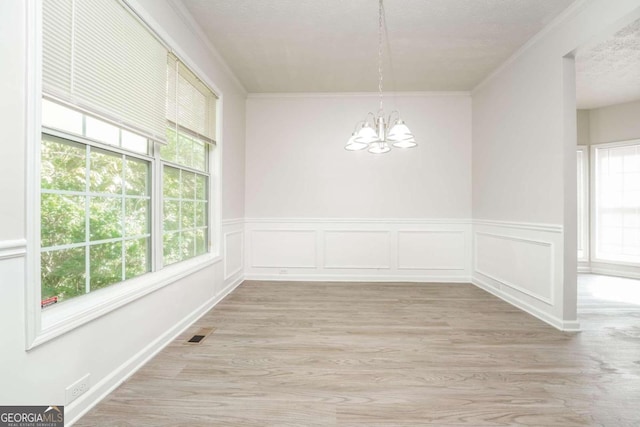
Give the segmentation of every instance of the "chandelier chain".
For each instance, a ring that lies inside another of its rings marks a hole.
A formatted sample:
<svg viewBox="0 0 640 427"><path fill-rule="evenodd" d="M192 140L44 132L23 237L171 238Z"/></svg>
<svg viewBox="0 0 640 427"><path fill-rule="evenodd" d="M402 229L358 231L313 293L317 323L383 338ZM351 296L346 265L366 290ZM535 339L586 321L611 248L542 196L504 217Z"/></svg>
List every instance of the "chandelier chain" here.
<svg viewBox="0 0 640 427"><path fill-rule="evenodd" d="M378 62L379 84L378 88L379 90L379 113L381 114L383 111L383 65L382 61L383 49L383 0L379 0L379 19L378 40L379 44L378 55Z"/></svg>
<svg viewBox="0 0 640 427"><path fill-rule="evenodd" d="M389 49L388 34L383 0L378 0L378 73L379 109L377 115L370 111L364 120L357 122L352 135L347 142L345 149L351 151L356 151L365 149L374 154L383 154L391 151L391 146L402 149L411 148L417 146L414 136L401 118L397 111L392 111L385 121L383 106L383 52L384 40ZM393 69L391 61L392 56L390 50L388 54L393 84Z"/></svg>

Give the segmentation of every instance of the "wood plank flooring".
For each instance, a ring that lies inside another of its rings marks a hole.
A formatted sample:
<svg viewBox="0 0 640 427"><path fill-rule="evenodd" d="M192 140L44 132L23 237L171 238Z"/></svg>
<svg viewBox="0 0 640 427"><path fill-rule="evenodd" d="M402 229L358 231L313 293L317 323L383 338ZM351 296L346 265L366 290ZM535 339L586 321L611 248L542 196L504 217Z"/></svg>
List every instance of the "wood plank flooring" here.
<svg viewBox="0 0 640 427"><path fill-rule="evenodd" d="M592 300L581 314L585 330L580 333L563 333L470 284L458 284L262 282L247 281L78 422L77 426L511 426L639 426L640 416L640 306L634 305L603 314ZM216 328L200 345L184 344L190 336L202 328ZM588 290L580 298L589 301Z"/></svg>

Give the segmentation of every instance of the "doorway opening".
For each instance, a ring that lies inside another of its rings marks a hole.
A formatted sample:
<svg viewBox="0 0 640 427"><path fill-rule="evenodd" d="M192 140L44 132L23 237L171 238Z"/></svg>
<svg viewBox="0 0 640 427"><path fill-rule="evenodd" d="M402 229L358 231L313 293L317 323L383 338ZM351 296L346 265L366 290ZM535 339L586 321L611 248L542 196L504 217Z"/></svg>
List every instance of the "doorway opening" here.
<svg viewBox="0 0 640 427"><path fill-rule="evenodd" d="M591 314L606 312L619 315L631 311L640 313L640 119L640 50L640 19L636 19L606 38L588 46L580 48L575 52L576 116L577 131L576 140L577 204L577 227L578 313L583 321L588 323Z"/></svg>

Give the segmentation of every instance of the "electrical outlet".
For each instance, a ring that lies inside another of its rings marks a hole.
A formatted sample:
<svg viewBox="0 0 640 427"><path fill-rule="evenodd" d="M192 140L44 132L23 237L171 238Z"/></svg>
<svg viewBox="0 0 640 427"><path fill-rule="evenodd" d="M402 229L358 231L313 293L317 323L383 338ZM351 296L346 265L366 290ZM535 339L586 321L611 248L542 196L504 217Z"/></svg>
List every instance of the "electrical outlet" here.
<svg viewBox="0 0 640 427"><path fill-rule="evenodd" d="M279 272L281 274L287 274L288 272L288 270L286 269L280 269Z"/></svg>
<svg viewBox="0 0 640 427"><path fill-rule="evenodd" d="M76 382L66 388L66 404L70 403L88 391L90 387L90 374L87 374Z"/></svg>

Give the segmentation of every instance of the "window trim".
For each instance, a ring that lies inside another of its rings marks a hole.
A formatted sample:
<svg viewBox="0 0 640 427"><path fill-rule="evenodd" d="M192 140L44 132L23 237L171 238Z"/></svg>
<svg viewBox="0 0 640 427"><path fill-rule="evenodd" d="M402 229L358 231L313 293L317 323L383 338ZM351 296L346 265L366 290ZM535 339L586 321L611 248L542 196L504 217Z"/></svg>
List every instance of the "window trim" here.
<svg viewBox="0 0 640 427"><path fill-rule="evenodd" d="M593 144L590 147L590 219L590 263L617 265L635 267L639 267L640 263L614 260L598 258L597 245L598 244L597 233L598 218L597 217L597 174L597 158L596 151L599 149L616 148L640 144L640 139L634 139L607 143Z"/></svg>
<svg viewBox="0 0 640 427"><path fill-rule="evenodd" d="M208 160L209 164L209 252L97 291L93 295L89 293L78 299L72 299L57 307L51 307L43 313L40 306L41 298L39 262L40 250L40 159L39 148L42 131L41 108L42 92L42 3L38 0L26 0L26 83L25 87L26 103L25 137L26 143L26 231L25 314L26 320L25 349L30 350L107 314L121 307L210 266L221 264L223 258L221 252L222 227L221 222L223 131L224 94L180 47L151 17L135 0L127 0L127 4L135 14L172 47L172 52L218 95L216 114L216 147L210 147ZM161 213L161 189L157 180L152 180L152 209ZM151 215L152 235L162 236L162 225L159 215ZM151 169L161 168L161 161L155 160ZM155 175L160 170L151 170ZM107 145L107 149L118 148ZM162 251L155 250L156 256Z"/></svg>
<svg viewBox="0 0 640 427"><path fill-rule="evenodd" d="M578 235L581 235L583 243L583 257L578 257L578 262L589 262L591 254L591 218L590 199L591 191L590 158L590 147L586 145L577 145L577 152L582 152L583 159L582 170L582 177L584 178L582 195L583 228L577 230Z"/></svg>

